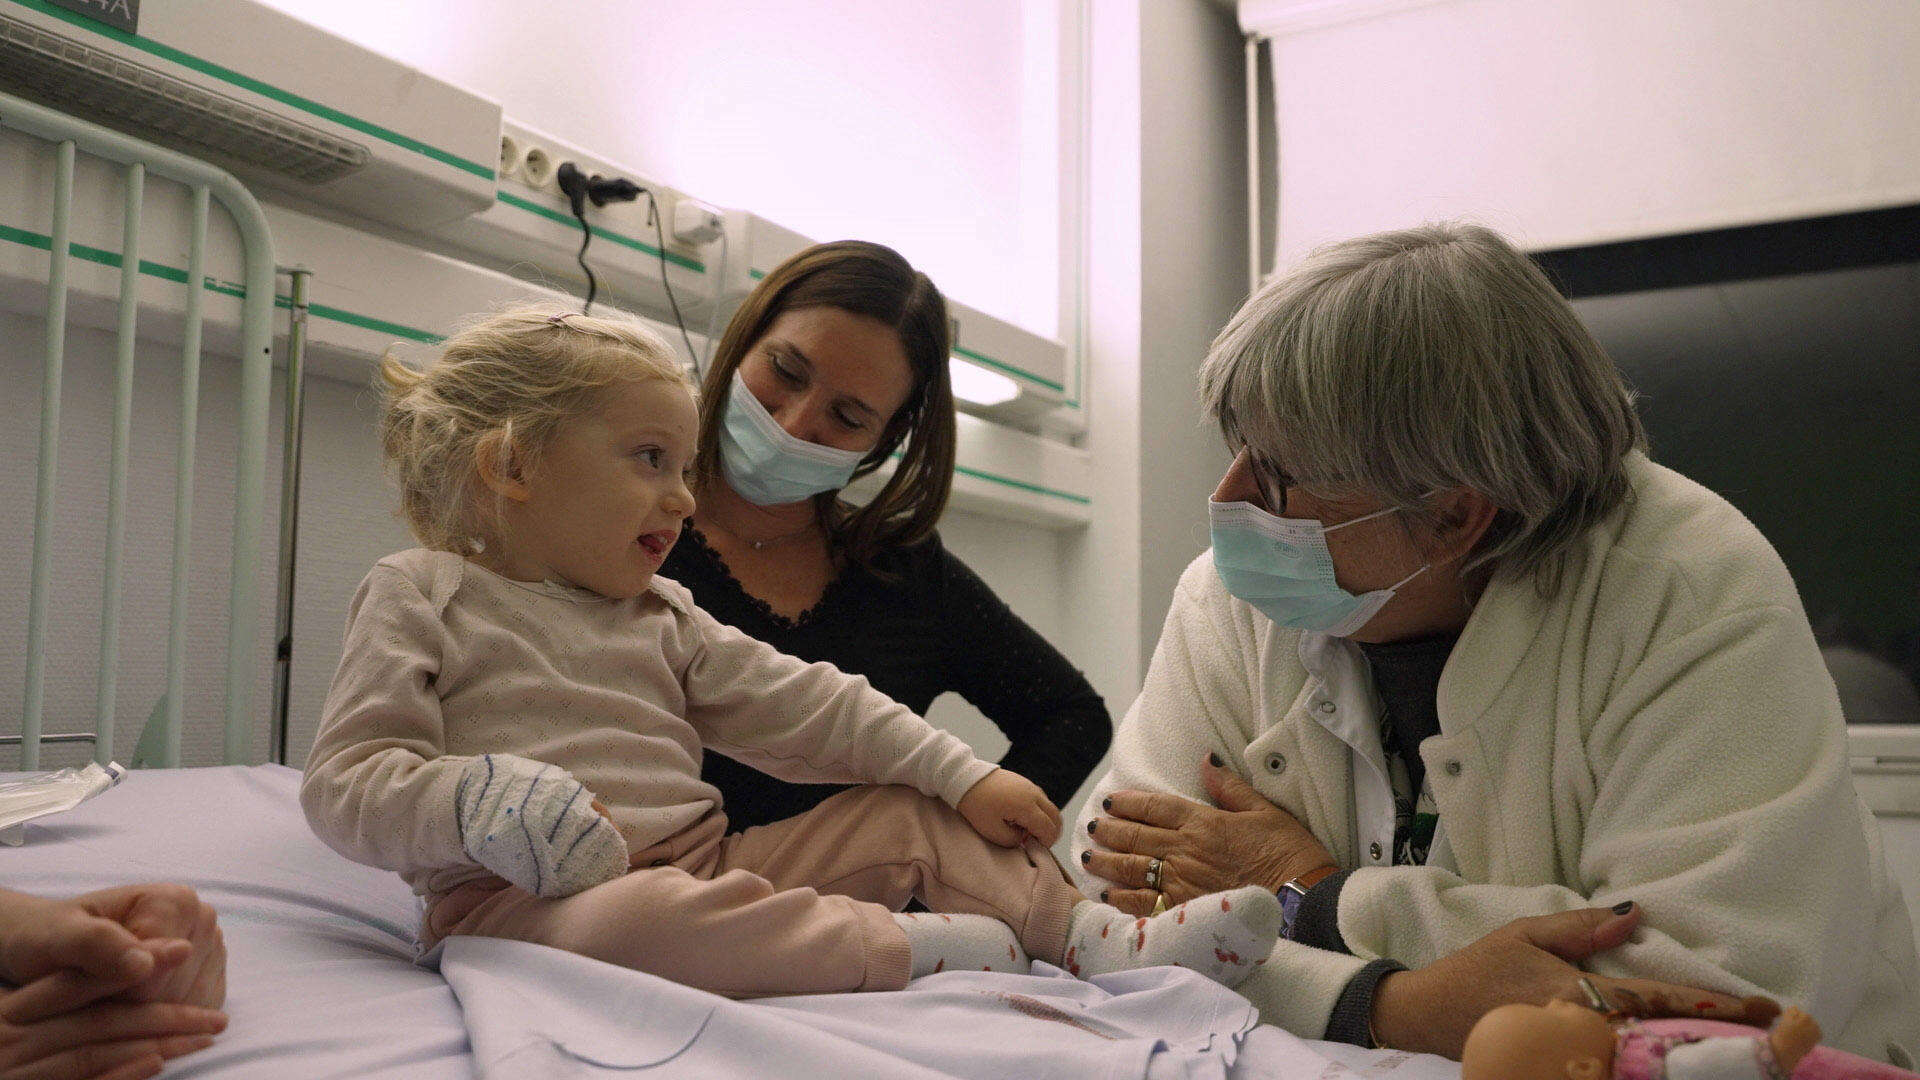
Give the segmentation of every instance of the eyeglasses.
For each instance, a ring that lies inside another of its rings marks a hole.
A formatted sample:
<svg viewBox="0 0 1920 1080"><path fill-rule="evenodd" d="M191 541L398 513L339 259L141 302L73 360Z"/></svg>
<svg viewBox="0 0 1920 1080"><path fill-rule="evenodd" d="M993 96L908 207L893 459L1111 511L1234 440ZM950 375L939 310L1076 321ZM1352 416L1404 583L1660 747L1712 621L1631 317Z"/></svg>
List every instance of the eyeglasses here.
<svg viewBox="0 0 1920 1080"><path fill-rule="evenodd" d="M1249 451L1249 464L1255 482L1269 511L1276 515L1284 516L1287 489L1296 485L1295 478L1254 451Z"/></svg>

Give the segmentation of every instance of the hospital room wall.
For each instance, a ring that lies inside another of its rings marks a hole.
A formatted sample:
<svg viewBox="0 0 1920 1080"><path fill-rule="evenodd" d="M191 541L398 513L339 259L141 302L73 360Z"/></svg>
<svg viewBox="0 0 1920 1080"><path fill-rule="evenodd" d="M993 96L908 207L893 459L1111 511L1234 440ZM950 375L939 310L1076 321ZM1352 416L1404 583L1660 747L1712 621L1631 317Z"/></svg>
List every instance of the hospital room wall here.
<svg viewBox="0 0 1920 1080"><path fill-rule="evenodd" d="M1207 0L1104 0L1091 7L1087 292L1090 425L1086 445L1095 462L1095 521L1067 549L1064 578L1076 614L1062 643L1070 655L1100 657L1088 674L1105 696L1117 724L1136 696L1181 571L1208 546L1205 501L1227 459L1217 434L1202 420L1194 381L1209 341L1246 295L1246 217L1239 37L1230 11Z"/></svg>
<svg viewBox="0 0 1920 1080"><path fill-rule="evenodd" d="M538 6L519 0L470 0L452 20L441 5L368 0L265 0L273 7L500 102L508 117L718 206L742 208L822 241L856 236L895 246L968 305L1052 338L1057 332L1058 123L1054 114L1060 0L987 0L934 4L878 0L820 0L783 4L716 4L706 0L574 0Z"/></svg>
<svg viewBox="0 0 1920 1080"><path fill-rule="evenodd" d="M1193 374L1207 341L1244 292L1244 228L1239 149L1238 45L1228 15L1203 0L1173 4L1100 4L1092 30L1094 88L1089 202L1090 450L1098 463L1092 526L1068 533L976 514L951 513L942 528L949 541L1015 609L1086 671L1118 719L1134 697L1179 570L1205 546L1204 496L1222 464L1216 437L1202 425L1192 392ZM338 655L339 631L354 587L374 559L409 543L382 482L372 426L376 400L363 366L351 378L309 377L292 693L293 761L303 759ZM62 613L54 622L47 731L84 729L91 709L99 582L98 505L104 487L104 385L113 346L108 334L76 330L69 338L68 410L60 475L73 520L56 536ZM135 484L134 545L128 556L129 612L123 647L119 750L125 757L159 689L171 468L172 352L159 341L144 345L136 424L135 467L157 470ZM220 407L211 405L202 425L193 595L196 669L214 671L225 595L232 429ZM11 461L33 460L38 374L23 352L8 362L0 405ZM197 676L190 682L185 761L205 765L218 760L218 682ZM0 486L9 513L0 529L0 558L24 568L31 543L32 474L16 468ZM263 757L270 681L270 611L263 610L257 660L255 758ZM991 755L1003 745L977 715L949 700L935 706L935 716ZM32 316L6 317L9 340L38 341L43 331ZM267 529L259 580L263 606L272 595L272 529ZM212 357L203 380L210 388L233 376L230 362ZM19 672L0 671L0 700L19 701ZM25 582L15 578L4 610L24 612ZM277 506L277 455L268 468L267 507ZM84 752L61 748L45 755L52 764L78 760ZM22 620L14 618L0 639L24 643ZM1144 96L1164 98L1145 113Z"/></svg>

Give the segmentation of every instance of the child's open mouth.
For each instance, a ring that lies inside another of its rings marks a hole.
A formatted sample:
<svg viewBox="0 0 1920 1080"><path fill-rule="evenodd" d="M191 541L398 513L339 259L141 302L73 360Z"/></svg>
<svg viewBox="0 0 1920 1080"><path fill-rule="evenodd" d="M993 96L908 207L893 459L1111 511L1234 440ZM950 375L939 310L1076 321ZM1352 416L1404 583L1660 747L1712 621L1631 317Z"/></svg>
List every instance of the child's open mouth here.
<svg viewBox="0 0 1920 1080"><path fill-rule="evenodd" d="M656 559L663 559L677 538L677 532L663 530L656 532L644 534L637 538L637 543Z"/></svg>

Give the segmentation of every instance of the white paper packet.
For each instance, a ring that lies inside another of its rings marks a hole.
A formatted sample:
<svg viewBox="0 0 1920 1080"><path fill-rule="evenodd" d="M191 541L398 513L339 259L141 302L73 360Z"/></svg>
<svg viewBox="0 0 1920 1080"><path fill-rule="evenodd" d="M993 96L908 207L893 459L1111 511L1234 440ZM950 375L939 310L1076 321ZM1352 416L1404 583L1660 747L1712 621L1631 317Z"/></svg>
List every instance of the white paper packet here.
<svg viewBox="0 0 1920 1080"><path fill-rule="evenodd" d="M81 768L68 768L7 782L0 782L0 844L20 846L25 840L25 822L68 810L118 784L127 771L116 762L103 766L95 761Z"/></svg>

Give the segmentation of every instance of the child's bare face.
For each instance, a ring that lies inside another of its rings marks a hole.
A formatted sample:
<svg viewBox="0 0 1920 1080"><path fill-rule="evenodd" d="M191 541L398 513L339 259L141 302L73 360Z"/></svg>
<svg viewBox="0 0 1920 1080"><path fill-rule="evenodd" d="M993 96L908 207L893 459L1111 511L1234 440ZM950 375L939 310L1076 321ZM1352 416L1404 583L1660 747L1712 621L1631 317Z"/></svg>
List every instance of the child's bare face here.
<svg viewBox="0 0 1920 1080"><path fill-rule="evenodd" d="M669 551L695 504L686 479L696 447L698 420L691 394L684 386L658 379L613 385L603 393L599 409L563 423L526 482L527 496L510 507L508 564L525 576L531 571L618 599L642 593Z"/></svg>

